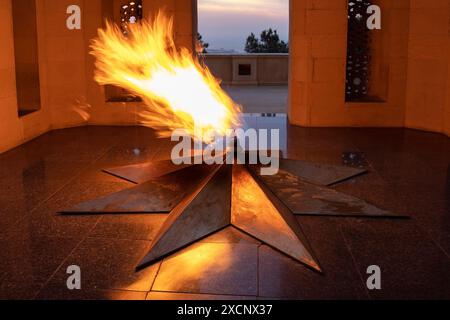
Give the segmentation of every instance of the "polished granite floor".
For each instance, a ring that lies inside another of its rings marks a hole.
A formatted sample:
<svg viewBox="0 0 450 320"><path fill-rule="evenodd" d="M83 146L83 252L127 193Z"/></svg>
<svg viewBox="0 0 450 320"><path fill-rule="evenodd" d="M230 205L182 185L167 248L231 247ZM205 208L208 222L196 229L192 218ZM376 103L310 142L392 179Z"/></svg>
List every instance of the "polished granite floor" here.
<svg viewBox="0 0 450 320"><path fill-rule="evenodd" d="M251 85L238 86L223 86L223 88L231 98L243 107L243 112L250 113L287 113L288 93L288 85L257 86Z"/></svg>
<svg viewBox="0 0 450 320"><path fill-rule="evenodd" d="M165 219L166 215L59 216L56 212L79 202L127 188L131 184L100 172L104 167L134 163L161 158L170 152L169 144L164 140L157 139L151 129L135 127L82 127L51 132L0 156L0 299L251 299L260 298L307 299L407 299L450 298L450 183L449 172L450 140L442 135L399 129L307 129L288 126L285 155L290 158L303 159L342 165L345 152L362 152L365 157L361 163L370 170L370 174L336 185L336 189L365 199L383 208L412 216L409 220L304 217L298 218L324 270L324 275L313 272L302 265L234 229L227 229L194 245L140 272L135 272L134 268L146 253L155 234ZM366 286L366 268L371 265L379 265L382 270L382 291L369 291ZM71 265L80 265L82 273L82 291L68 291L66 268Z"/></svg>

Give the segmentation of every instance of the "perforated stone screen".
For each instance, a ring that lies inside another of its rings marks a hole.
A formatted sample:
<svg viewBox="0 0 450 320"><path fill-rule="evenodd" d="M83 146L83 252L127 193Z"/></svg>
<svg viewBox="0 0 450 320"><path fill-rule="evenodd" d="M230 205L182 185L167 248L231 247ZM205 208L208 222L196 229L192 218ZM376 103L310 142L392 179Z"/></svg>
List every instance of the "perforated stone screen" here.
<svg viewBox="0 0 450 320"><path fill-rule="evenodd" d="M128 34L128 28L129 24L131 24L139 22L143 18L142 9L142 2L141 0L137 0L135 1L127 1L123 4L122 4L120 12L120 17L121 21L120 24L122 31L125 35Z"/></svg>
<svg viewBox="0 0 450 320"><path fill-rule="evenodd" d="M370 31L367 27L367 20L369 16L366 9L372 4L371 1L361 0L348 0L348 32L347 55L346 84L346 101L364 101L367 97L369 91L370 79L371 45Z"/></svg>

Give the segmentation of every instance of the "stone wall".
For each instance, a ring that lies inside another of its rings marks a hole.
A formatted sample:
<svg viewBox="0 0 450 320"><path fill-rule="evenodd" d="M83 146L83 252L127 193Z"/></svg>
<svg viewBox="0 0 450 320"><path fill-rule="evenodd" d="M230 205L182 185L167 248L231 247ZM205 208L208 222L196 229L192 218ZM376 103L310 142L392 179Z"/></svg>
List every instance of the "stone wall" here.
<svg viewBox="0 0 450 320"><path fill-rule="evenodd" d="M13 37L12 8L10 0L0 0L0 15L3 19L0 19L0 42L2 46L0 50L0 120L0 151L5 150L14 146L24 139L23 134L22 125L18 118L15 82L14 42Z"/></svg>
<svg viewBox="0 0 450 320"><path fill-rule="evenodd" d="M449 134L449 125L448 121L450 109L448 101L449 93L449 65L450 9L449 1L445 0L426 1L418 0L411 0L410 15L410 26L409 39L407 93L405 126L412 128L441 132Z"/></svg>
<svg viewBox="0 0 450 320"><path fill-rule="evenodd" d="M212 73L226 85L287 85L289 76L289 54L205 54L202 58L205 63L210 69ZM246 64L251 66L251 74L247 76L239 76L239 64Z"/></svg>
<svg viewBox="0 0 450 320"><path fill-rule="evenodd" d="M103 26L107 2L113 0L36 0L41 99L41 109L19 119L17 106L15 74L13 24L12 15L12 0L0 0L1 29L0 38L2 45L0 49L0 116L1 120L0 131L0 153L18 145L50 130L89 124L122 125L136 124L135 112L139 106L135 103L106 103L104 88L93 82L94 68L94 59L89 53L90 41L97 35L97 29ZM195 0L170 0L163 1L143 0L145 16L149 17L160 9L165 9L170 14L174 14L175 26L175 39L177 44L192 49L194 44L194 30L196 30L196 17L193 13L197 9ZM69 5L79 5L82 13L82 30L70 30L66 28L67 15L66 10ZM86 117L85 111L90 112L90 118Z"/></svg>
<svg viewBox="0 0 450 320"><path fill-rule="evenodd" d="M345 103L345 80L347 33L347 0L324 1L318 0L296 0L291 2L291 73L290 106L289 116L292 123L305 126L382 126L403 127L404 121L405 83L406 79L408 42L403 40L408 35L408 1L379 1L383 11L382 24L383 28L378 37L378 49L383 57L383 67L387 72L388 81L386 99L382 102L358 103Z"/></svg>
<svg viewBox="0 0 450 320"><path fill-rule="evenodd" d="M376 49L377 58L384 75L376 78L377 86L383 86L383 102L346 103L344 93L346 60L347 0L291 0L291 58L290 75L291 79L289 116L292 123L305 126L340 126L405 127L414 128L449 134L449 62L450 2L446 0L429 1L419 0L381 0L373 1L382 8L382 30L375 32L373 45Z"/></svg>

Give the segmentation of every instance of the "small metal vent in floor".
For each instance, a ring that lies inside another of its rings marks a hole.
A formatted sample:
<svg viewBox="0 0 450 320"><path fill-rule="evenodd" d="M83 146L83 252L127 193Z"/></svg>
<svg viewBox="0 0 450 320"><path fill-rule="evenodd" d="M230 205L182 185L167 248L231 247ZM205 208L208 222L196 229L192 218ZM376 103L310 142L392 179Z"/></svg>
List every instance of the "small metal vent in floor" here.
<svg viewBox="0 0 450 320"><path fill-rule="evenodd" d="M342 160L343 162L346 166L359 167L361 168L369 166L364 153L360 152L344 152L342 155Z"/></svg>
<svg viewBox="0 0 450 320"><path fill-rule="evenodd" d="M321 164L297 160L280 159L280 172L273 176L260 175L260 165L192 165L176 166L169 160L160 161L107 169L105 172L134 183L135 187L97 199L81 203L61 213L64 214L122 214L133 213L146 214L165 213L170 214L152 243L150 250L137 268L144 268L193 243L227 227L234 227L319 272L322 270L312 251L295 215L357 217L402 217L376 207L360 199L338 192L328 186L350 179L366 173L366 169Z"/></svg>

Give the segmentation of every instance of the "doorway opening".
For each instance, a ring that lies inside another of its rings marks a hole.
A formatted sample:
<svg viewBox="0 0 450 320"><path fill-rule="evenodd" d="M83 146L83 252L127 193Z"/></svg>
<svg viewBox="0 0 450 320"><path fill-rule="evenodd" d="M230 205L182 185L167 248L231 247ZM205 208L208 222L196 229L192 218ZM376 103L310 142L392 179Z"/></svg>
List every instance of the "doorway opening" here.
<svg viewBox="0 0 450 320"><path fill-rule="evenodd" d="M198 28L198 37L197 50L204 62L216 77L222 81L222 85L225 90L236 102L242 105L244 113L270 115L287 114L288 102L289 55L289 0L251 0L232 1L226 0L197 0Z"/></svg>

